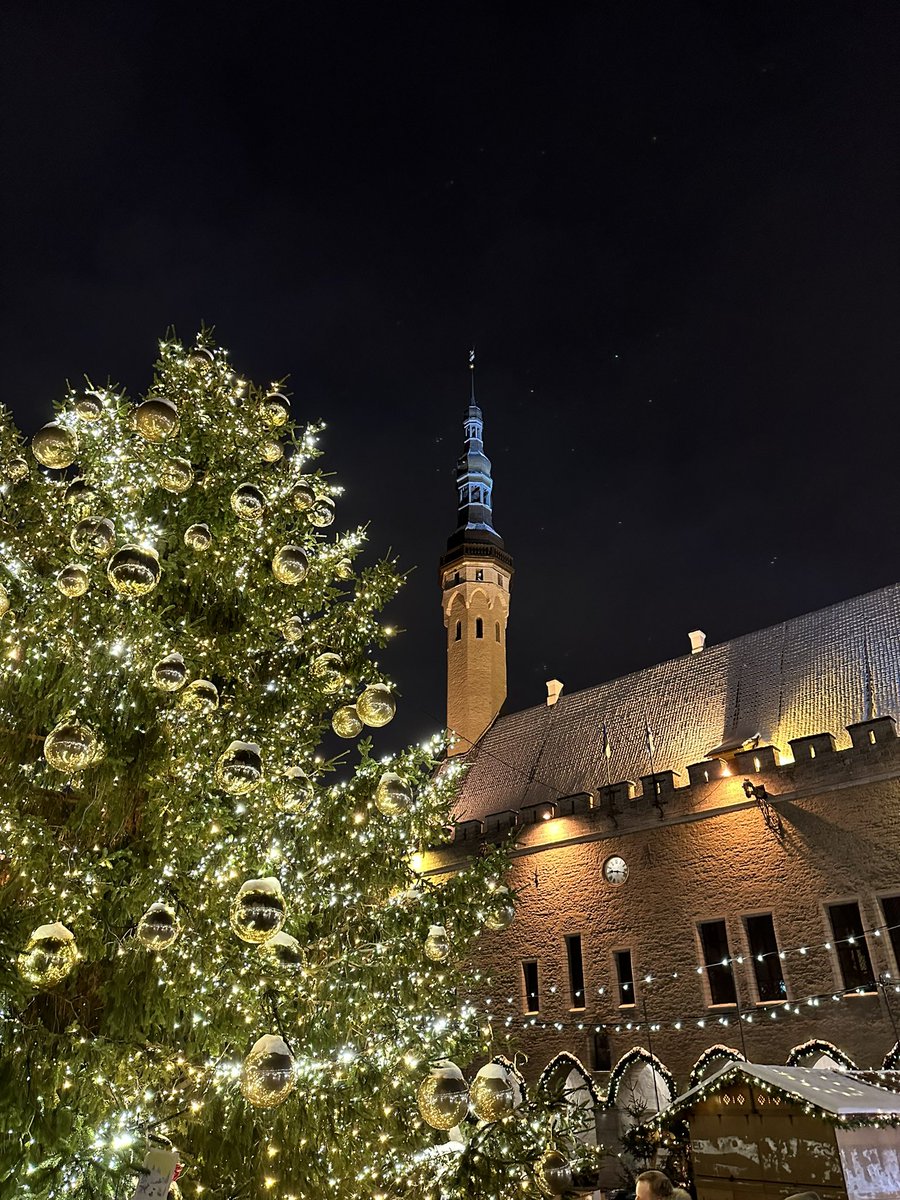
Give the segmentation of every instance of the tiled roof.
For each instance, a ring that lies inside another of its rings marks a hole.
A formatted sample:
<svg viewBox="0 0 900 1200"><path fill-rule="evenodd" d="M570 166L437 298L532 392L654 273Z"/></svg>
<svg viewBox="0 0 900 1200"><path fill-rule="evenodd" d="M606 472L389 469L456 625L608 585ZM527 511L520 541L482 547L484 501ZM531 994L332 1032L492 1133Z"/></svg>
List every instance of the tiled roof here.
<svg viewBox="0 0 900 1200"><path fill-rule="evenodd" d="M845 726L886 713L900 719L900 583L860 596L570 695L563 694L554 707L543 705L499 717L465 759L470 763L457 806L457 820L480 819L488 814L601 788L607 782L607 764L601 748L601 729L606 724L610 746L609 780L636 780L651 771L645 731L649 724L654 742L653 769L683 773L688 764L702 761L715 746L759 735L761 745L775 745L788 754L790 739L827 731L833 733L839 747L850 745Z"/></svg>

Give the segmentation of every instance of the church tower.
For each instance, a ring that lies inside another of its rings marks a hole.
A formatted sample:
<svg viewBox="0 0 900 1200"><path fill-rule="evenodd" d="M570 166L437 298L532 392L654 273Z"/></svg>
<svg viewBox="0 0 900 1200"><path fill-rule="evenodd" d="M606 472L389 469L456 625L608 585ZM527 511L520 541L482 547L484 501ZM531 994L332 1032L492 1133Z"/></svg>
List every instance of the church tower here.
<svg viewBox="0 0 900 1200"><path fill-rule="evenodd" d="M455 755L469 750L497 716L507 694L506 636L513 562L492 524L492 487L491 464L483 449L483 414L474 399L474 351L469 358L473 372L470 402L464 419L465 451L457 463L458 527L448 540L447 549L440 562L444 622L447 629L447 727L458 736L447 752Z"/></svg>

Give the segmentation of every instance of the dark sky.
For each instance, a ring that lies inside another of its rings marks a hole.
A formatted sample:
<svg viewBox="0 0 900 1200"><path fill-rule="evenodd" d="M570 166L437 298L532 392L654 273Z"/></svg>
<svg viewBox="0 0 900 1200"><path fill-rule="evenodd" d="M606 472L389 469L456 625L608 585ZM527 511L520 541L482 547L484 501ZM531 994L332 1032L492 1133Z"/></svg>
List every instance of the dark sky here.
<svg viewBox="0 0 900 1200"><path fill-rule="evenodd" d="M326 462L348 487L341 518L371 521L371 547L395 552L415 574L389 615L408 631L384 659L405 696L397 733L419 737L442 723L444 644L435 565L455 521L454 463L461 446L469 344L478 343L478 389L495 476L495 520L516 562L509 635L510 701L514 708L542 701L545 679L558 675L570 691L687 651L687 630L701 626L715 642L898 578L900 328L900 5L800 0L568 4L33 4L6 0L1 15L0 129L2 274L0 393L29 431L45 420L66 379L113 377L134 393L148 388L156 338L172 323L185 338L208 321L244 372L261 381L290 373L298 414L327 419Z"/></svg>

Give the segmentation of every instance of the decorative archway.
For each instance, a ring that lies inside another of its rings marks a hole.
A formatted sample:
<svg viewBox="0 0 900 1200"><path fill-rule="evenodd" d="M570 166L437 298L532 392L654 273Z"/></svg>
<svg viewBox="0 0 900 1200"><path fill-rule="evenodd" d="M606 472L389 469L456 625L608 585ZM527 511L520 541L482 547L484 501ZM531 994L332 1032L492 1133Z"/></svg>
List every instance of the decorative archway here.
<svg viewBox="0 0 900 1200"><path fill-rule="evenodd" d="M607 1103L615 1105L627 1124L634 1124L667 1107L678 1092L675 1081L668 1068L654 1055L642 1047L635 1047L620 1058L610 1075Z"/></svg>
<svg viewBox="0 0 900 1200"><path fill-rule="evenodd" d="M856 1064L845 1052L832 1043L822 1039L811 1039L794 1047L790 1052L786 1061L788 1066L803 1066L821 1069L856 1070Z"/></svg>
<svg viewBox="0 0 900 1200"><path fill-rule="evenodd" d="M690 1072L688 1083L689 1088L695 1087L705 1078L720 1067L730 1062L746 1061L745 1055L735 1048L726 1046L722 1044L717 1044L707 1048L696 1061Z"/></svg>
<svg viewBox="0 0 900 1200"><path fill-rule="evenodd" d="M605 1106L605 1101L598 1091L588 1070L576 1056L563 1050L547 1063L538 1080L538 1090L547 1094L562 1095L568 1103L583 1111L584 1129L576 1136L587 1145L597 1145L597 1129L596 1124L597 1112Z"/></svg>
<svg viewBox="0 0 900 1200"><path fill-rule="evenodd" d="M897 1070L900 1066L900 1041L898 1041L886 1055L882 1065L882 1070Z"/></svg>

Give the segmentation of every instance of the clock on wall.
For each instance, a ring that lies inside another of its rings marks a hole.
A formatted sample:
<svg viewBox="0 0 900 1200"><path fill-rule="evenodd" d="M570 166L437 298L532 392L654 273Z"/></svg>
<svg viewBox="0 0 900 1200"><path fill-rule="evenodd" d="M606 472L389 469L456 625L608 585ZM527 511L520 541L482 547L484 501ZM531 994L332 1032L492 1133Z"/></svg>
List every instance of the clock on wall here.
<svg viewBox="0 0 900 1200"><path fill-rule="evenodd" d="M629 874L629 867L621 856L612 856L605 861L603 868L603 877L608 884L615 885L620 885L625 883Z"/></svg>

